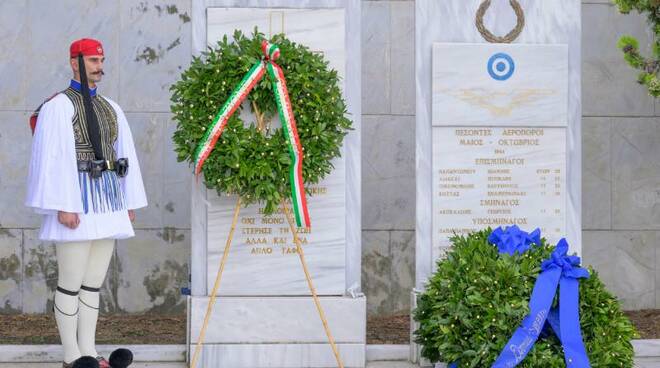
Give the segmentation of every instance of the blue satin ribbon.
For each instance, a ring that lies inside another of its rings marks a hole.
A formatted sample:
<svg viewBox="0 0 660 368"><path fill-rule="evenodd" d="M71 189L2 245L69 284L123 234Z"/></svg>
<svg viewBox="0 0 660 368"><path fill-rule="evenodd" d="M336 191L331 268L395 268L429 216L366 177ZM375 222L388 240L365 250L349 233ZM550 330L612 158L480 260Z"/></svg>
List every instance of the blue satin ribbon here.
<svg viewBox="0 0 660 368"><path fill-rule="evenodd" d="M590 368L589 360L582 340L579 317L579 278L589 278L588 270L580 267L580 258L576 256L567 256L568 244L565 239L561 239L549 259L543 261L541 265L541 271L534 286L529 304L530 314L524 318L521 325L514 333L492 366L494 368L511 368L516 366L524 359L539 337L547 321L559 338L563 346L566 366L572 368ZM559 311L551 310L552 302L556 293L559 286Z"/></svg>
<svg viewBox="0 0 660 368"><path fill-rule="evenodd" d="M500 227L492 231L488 238L489 243L496 245L500 254L505 253L513 255L517 252L521 254L528 250L534 244L541 245L541 233L539 228L530 233L521 230L516 224L512 226L507 226L505 230Z"/></svg>

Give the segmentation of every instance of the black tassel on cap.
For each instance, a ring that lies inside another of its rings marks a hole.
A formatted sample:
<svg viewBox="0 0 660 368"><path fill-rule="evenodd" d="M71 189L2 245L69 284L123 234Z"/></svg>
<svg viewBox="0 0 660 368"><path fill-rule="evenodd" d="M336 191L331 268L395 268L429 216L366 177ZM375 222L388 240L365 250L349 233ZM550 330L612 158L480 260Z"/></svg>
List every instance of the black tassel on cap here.
<svg viewBox="0 0 660 368"><path fill-rule="evenodd" d="M97 160L103 160L104 156L101 147L101 139L99 125L96 113L93 108L90 90L89 88L85 65L82 53L78 54L78 60L81 85L81 92L83 99L83 104L85 112L85 117L87 124L87 130Z"/></svg>

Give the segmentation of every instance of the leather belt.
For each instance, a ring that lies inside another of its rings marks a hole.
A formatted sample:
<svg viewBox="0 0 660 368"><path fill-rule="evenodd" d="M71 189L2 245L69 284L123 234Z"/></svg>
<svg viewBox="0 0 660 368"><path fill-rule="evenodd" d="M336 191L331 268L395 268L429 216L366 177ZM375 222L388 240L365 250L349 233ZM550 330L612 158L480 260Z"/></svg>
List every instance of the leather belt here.
<svg viewBox="0 0 660 368"><path fill-rule="evenodd" d="M127 175L128 169L128 158L121 158L117 161L103 160L85 160L77 161L77 167L79 172L89 172L93 178L100 177L103 171L116 171L119 177L123 177Z"/></svg>
<svg viewBox="0 0 660 368"><path fill-rule="evenodd" d="M83 161L77 161L78 171L90 172L93 165L100 165L103 171L109 170L114 171L117 165L115 161L103 160L87 160Z"/></svg>

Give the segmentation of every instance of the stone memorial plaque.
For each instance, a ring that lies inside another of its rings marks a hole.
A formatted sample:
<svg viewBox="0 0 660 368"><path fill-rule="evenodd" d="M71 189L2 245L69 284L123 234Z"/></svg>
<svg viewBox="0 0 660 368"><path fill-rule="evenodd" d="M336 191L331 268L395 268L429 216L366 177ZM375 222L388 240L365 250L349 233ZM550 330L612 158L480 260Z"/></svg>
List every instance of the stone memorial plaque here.
<svg viewBox="0 0 660 368"><path fill-rule="evenodd" d="M433 49L432 126L474 125L523 126L567 126L568 53L566 45L479 44L457 44L435 43Z"/></svg>
<svg viewBox="0 0 660 368"><path fill-rule="evenodd" d="M515 224L524 229L530 231L538 227L549 241L555 242L566 234L566 165L565 128L515 127L434 127L433 132L433 253L434 259L443 254L442 250L450 245L449 238L454 234L463 235L489 227L493 228Z"/></svg>
<svg viewBox="0 0 660 368"><path fill-rule="evenodd" d="M263 215L263 205L251 205L242 209L223 276L219 294L236 296L311 295L308 287L287 220L282 212L267 216ZM247 34L251 34L255 26L267 36L283 32L291 40L308 46L312 51L322 53L343 80L346 68L345 51L344 9L277 9L255 8L208 8L207 13L207 41L210 47L227 34L230 39L236 28ZM345 292L346 216L346 180L345 159L341 157L332 161L336 169L318 185L308 186L312 194L307 196L312 226L311 230L299 229L299 234L310 271L319 295L341 295ZM236 198L217 195L209 191L207 269L207 283L210 293L230 229ZM244 108L241 115L245 122L256 121L248 108ZM279 119L275 118L272 123L272 127L280 127Z"/></svg>
<svg viewBox="0 0 660 368"><path fill-rule="evenodd" d="M538 227L550 242L555 242L567 234L567 119L568 58L566 45L478 44L458 44L436 43L433 48L432 117L432 258L437 259L450 244L449 238L454 234L465 234L490 227L506 226L515 224L528 232Z"/></svg>

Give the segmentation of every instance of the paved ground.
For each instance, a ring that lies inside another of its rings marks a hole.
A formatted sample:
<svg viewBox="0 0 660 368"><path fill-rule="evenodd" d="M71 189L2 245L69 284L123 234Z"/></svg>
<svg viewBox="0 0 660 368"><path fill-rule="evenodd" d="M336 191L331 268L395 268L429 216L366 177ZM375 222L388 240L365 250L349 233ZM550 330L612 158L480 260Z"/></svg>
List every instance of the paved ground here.
<svg viewBox="0 0 660 368"><path fill-rule="evenodd" d="M0 368L61 368L61 364L51 363L0 363ZM418 366L405 362L369 362L366 368L417 368ZM187 368L186 364L182 363L135 363L130 366L130 368ZM640 360L636 361L635 368L656 368L660 367L660 360L652 359L654 360Z"/></svg>
<svg viewBox="0 0 660 368"><path fill-rule="evenodd" d="M61 368L61 364L51 363L0 363L0 368ZM135 363L130 366L130 368L186 368L185 363ZM417 366L403 362L371 362L367 364L367 368L415 368Z"/></svg>
<svg viewBox="0 0 660 368"><path fill-rule="evenodd" d="M62 368L61 362L60 364L54 363L0 363L0 368ZM183 363L165 363L160 362L156 363L136 363L131 365L130 368L186 368L186 365Z"/></svg>
<svg viewBox="0 0 660 368"><path fill-rule="evenodd" d="M0 368L62 368L61 362L60 364L54 363L0 363ZM131 365L130 368L186 368L186 365L183 363L165 363L160 362L156 363L136 363Z"/></svg>

